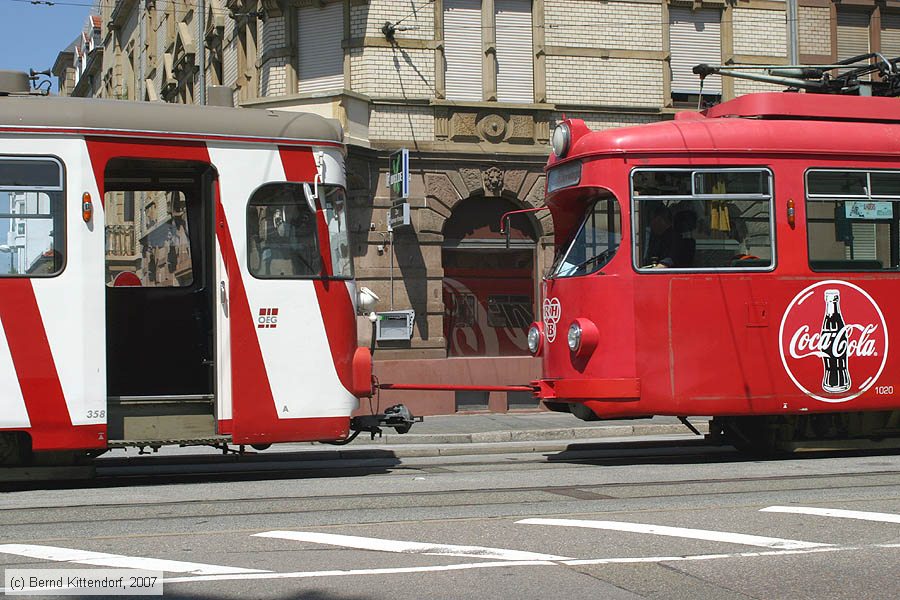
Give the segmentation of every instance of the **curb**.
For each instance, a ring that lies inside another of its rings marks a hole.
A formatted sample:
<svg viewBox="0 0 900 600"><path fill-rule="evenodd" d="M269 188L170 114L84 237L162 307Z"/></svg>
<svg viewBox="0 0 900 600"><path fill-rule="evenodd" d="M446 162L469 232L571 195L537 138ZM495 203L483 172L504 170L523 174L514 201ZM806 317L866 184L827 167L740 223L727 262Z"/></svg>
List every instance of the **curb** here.
<svg viewBox="0 0 900 600"><path fill-rule="evenodd" d="M616 437L681 434L689 431L685 426L679 423L661 424L610 425L552 429L544 429L513 431L494 431L470 433L401 434L386 433L381 437L359 443L356 445L373 445L377 446L388 445L457 444L517 442L524 441L574 440L598 439ZM703 434L708 433L708 421L690 421Z"/></svg>

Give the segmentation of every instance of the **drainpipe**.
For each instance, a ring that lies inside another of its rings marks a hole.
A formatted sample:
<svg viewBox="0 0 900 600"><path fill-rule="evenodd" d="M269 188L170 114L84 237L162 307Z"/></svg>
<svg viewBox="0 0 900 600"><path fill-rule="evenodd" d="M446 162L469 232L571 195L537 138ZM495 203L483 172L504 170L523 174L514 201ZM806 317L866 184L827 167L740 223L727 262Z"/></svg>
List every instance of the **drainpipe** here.
<svg viewBox="0 0 900 600"><path fill-rule="evenodd" d="M198 27L199 31L197 43L198 43L199 63L199 105L206 105L206 51L205 45L206 13L206 0L199 0L199 22Z"/></svg>
<svg viewBox="0 0 900 600"><path fill-rule="evenodd" d="M788 54L788 63L791 65L798 65L800 62L799 54L798 31L798 5L797 0L787 0L786 12L787 26Z"/></svg>

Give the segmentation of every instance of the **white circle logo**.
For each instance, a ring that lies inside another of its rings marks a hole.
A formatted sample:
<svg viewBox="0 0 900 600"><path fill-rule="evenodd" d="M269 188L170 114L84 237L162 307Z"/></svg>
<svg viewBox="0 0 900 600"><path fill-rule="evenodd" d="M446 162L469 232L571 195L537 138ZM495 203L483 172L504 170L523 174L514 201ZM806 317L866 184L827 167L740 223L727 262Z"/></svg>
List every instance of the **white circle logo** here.
<svg viewBox="0 0 900 600"><path fill-rule="evenodd" d="M794 384L808 396L821 401L833 403L845 402L860 396L875 384L886 365L889 341L886 322L879 306L865 290L846 281L828 280L810 285L795 296L783 315L779 332L779 347L782 364Z"/></svg>

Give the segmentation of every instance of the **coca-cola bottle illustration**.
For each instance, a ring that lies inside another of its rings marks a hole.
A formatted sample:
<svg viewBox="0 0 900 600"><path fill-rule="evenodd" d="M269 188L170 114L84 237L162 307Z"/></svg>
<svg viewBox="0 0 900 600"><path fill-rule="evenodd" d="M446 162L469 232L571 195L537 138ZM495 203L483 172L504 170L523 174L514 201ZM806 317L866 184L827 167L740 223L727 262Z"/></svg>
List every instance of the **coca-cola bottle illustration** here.
<svg viewBox="0 0 900 600"><path fill-rule="evenodd" d="M840 291L832 289L824 291L825 303L825 314L821 332L824 369L822 388L828 393L842 393L850 389L851 380L848 368L848 339L838 339L848 334L844 330L845 324L840 309Z"/></svg>

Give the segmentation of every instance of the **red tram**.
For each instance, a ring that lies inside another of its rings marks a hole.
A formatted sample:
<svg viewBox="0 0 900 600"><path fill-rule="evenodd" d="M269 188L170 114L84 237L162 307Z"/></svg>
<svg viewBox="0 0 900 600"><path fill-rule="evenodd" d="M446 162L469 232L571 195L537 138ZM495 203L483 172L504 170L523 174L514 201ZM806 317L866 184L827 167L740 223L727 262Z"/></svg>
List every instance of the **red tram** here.
<svg viewBox="0 0 900 600"><path fill-rule="evenodd" d="M900 278L900 105L897 98L797 93L762 93L744 96L702 111L679 113L673 121L595 132L578 119L564 120L554 133L554 151L547 166L547 204L553 216L558 253L543 287L542 319L529 329L529 349L542 360L543 376L535 385L546 406L588 420L663 415L712 415L711 433L747 449L789 448L807 440L879 438L900 435L900 355L890 347L890 333L900 330L900 309L893 308Z"/></svg>

